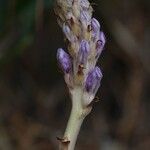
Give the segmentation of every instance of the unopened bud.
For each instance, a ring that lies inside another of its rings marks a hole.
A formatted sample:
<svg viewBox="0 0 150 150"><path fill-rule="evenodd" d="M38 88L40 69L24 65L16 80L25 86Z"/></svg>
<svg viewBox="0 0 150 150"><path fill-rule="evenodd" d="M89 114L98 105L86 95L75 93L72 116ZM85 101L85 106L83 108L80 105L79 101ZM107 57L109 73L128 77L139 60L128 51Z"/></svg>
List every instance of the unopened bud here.
<svg viewBox="0 0 150 150"><path fill-rule="evenodd" d="M71 36L72 38L70 27L64 23L63 26L63 32L68 40L71 41Z"/></svg>
<svg viewBox="0 0 150 150"><path fill-rule="evenodd" d="M95 42L99 39L100 28L100 25L98 21L94 18L92 18L91 23L92 39L94 43Z"/></svg>
<svg viewBox="0 0 150 150"><path fill-rule="evenodd" d="M61 48L60 47L57 51L57 59L60 66L64 73L69 73L71 69L71 63L70 56Z"/></svg>
<svg viewBox="0 0 150 150"><path fill-rule="evenodd" d="M88 93L93 93L91 94L95 95L100 85L100 82L102 78L102 74L100 68L98 67L96 67L90 72L89 73L86 80L85 84L85 88Z"/></svg>
<svg viewBox="0 0 150 150"><path fill-rule="evenodd" d="M94 32L98 32L100 29L100 25L97 19L93 18L92 17L91 23L91 27Z"/></svg>
<svg viewBox="0 0 150 150"><path fill-rule="evenodd" d="M82 23L83 24L88 24L88 22L89 22L91 18L90 14L86 11L82 11L80 14L80 20Z"/></svg>
<svg viewBox="0 0 150 150"><path fill-rule="evenodd" d="M90 47L88 41L84 40L82 40L80 44L80 46L78 56L78 62L81 64L86 64L88 56L89 50L90 52Z"/></svg>
<svg viewBox="0 0 150 150"><path fill-rule="evenodd" d="M89 1L87 0L81 0L80 3L81 7L84 9L88 9L90 5Z"/></svg>

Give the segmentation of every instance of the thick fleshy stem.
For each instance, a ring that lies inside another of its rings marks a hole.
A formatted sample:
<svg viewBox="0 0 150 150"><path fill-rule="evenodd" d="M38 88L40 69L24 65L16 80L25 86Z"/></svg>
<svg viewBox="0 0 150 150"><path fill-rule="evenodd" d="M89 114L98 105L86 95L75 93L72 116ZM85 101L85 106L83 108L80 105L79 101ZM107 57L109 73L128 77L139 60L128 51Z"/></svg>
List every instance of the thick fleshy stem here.
<svg viewBox="0 0 150 150"><path fill-rule="evenodd" d="M84 119L90 112L92 108L93 107L83 107L82 100L81 101L82 97L82 89L79 87L74 87L76 88L72 91L71 95L72 99L72 108L70 116L68 122L67 127L65 131L63 139L60 140L60 150L74 150L78 134L79 134L80 128Z"/></svg>

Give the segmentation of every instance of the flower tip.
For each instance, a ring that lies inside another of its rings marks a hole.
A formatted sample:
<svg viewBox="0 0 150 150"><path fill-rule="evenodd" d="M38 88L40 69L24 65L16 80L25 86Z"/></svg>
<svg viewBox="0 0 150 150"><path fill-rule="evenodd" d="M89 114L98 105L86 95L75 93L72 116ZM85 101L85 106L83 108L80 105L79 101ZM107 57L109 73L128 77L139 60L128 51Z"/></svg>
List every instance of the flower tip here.
<svg viewBox="0 0 150 150"><path fill-rule="evenodd" d="M62 48L58 48L57 53L57 59L60 66L64 73L69 73L71 69L71 62L70 57Z"/></svg>
<svg viewBox="0 0 150 150"><path fill-rule="evenodd" d="M58 48L57 51L57 60L60 61L61 60L68 55L62 48Z"/></svg>
<svg viewBox="0 0 150 150"><path fill-rule="evenodd" d="M97 65L95 68L96 77L100 79L103 77L101 70Z"/></svg>
<svg viewBox="0 0 150 150"><path fill-rule="evenodd" d="M90 72L89 73L86 80L85 84L85 88L87 92L92 93L94 95L95 95L100 85L100 82L102 78L102 73L99 67L96 67Z"/></svg>
<svg viewBox="0 0 150 150"><path fill-rule="evenodd" d="M67 23L64 23L62 29L64 34L69 41L71 41L72 38L71 31L70 27L67 25L65 24Z"/></svg>
<svg viewBox="0 0 150 150"><path fill-rule="evenodd" d="M99 30L100 30L100 24L98 20L94 18L92 18L91 22L91 26L93 31L96 32Z"/></svg>
<svg viewBox="0 0 150 150"><path fill-rule="evenodd" d="M84 40L82 40L80 44L80 50L87 53L89 52L90 48L88 41Z"/></svg>
<svg viewBox="0 0 150 150"><path fill-rule="evenodd" d="M80 44L80 46L78 54L78 62L81 64L86 64L88 56L88 54L90 50L90 46L88 42L89 41L83 40L82 40Z"/></svg>
<svg viewBox="0 0 150 150"><path fill-rule="evenodd" d="M70 29L69 26L64 23L63 26L63 31L65 34L70 33Z"/></svg>

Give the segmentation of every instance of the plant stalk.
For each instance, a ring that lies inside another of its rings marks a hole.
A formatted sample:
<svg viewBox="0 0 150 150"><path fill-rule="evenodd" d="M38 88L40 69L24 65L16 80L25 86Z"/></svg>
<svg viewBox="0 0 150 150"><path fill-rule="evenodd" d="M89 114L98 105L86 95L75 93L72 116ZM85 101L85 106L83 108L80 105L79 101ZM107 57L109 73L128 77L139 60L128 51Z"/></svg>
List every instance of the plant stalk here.
<svg viewBox="0 0 150 150"><path fill-rule="evenodd" d="M77 139L77 137L79 133L81 126L85 117L90 113L91 109L91 107L84 108L82 102L82 91L83 93L82 89L78 88L76 88L72 93L72 107L70 116L68 122L67 127L65 131L64 136L60 143L60 150L74 150Z"/></svg>

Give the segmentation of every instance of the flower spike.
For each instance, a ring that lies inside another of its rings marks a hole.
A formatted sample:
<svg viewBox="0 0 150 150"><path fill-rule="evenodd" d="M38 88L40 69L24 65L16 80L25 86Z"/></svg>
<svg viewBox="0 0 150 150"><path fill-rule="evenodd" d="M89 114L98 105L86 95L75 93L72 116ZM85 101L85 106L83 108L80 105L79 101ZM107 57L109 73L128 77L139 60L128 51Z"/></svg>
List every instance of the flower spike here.
<svg viewBox="0 0 150 150"><path fill-rule="evenodd" d="M57 59L61 68L64 73L64 78L68 88L71 97L72 103L72 107L71 114L69 119L68 124L63 137L60 141L60 150L74 150L79 130L84 119L90 112L92 108L92 103L97 91L101 84L102 74L100 68L95 65L101 53L104 48L105 42L106 42L104 34L101 30L100 24L98 20L92 17L93 9L89 1L87 0L56 0L55 12L57 16L58 22L64 34L67 48L68 50L68 54L61 48L58 49L57 54ZM63 143L65 138L65 144Z"/></svg>

